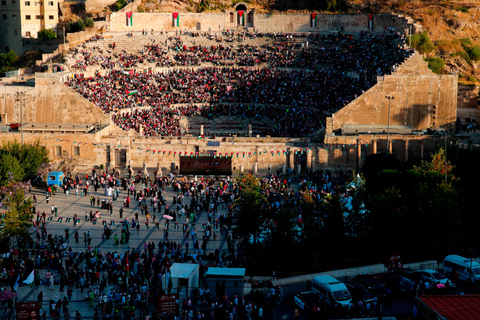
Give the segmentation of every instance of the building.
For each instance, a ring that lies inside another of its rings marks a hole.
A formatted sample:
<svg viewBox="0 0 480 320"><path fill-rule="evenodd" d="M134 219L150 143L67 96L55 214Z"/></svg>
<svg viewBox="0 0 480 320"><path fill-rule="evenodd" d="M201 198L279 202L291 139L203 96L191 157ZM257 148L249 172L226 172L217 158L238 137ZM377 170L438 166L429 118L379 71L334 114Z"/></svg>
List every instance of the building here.
<svg viewBox="0 0 480 320"><path fill-rule="evenodd" d="M454 320L459 320L478 319L480 312L480 295L428 295L424 296L420 296L416 298L416 302L418 311L418 318L428 320L441 320L445 319Z"/></svg>
<svg viewBox="0 0 480 320"><path fill-rule="evenodd" d="M207 271L206 276L208 287L211 292L215 292L214 298L222 298L225 294L231 299L235 294L239 299L243 296L244 286L245 268L230 268L210 267Z"/></svg>
<svg viewBox="0 0 480 320"><path fill-rule="evenodd" d="M38 32L44 29L52 29L56 31L58 20L58 0L0 0L0 10L1 14L0 25L0 52L7 52L11 50L15 51L20 56L24 51L24 45L22 41L23 38L38 38Z"/></svg>

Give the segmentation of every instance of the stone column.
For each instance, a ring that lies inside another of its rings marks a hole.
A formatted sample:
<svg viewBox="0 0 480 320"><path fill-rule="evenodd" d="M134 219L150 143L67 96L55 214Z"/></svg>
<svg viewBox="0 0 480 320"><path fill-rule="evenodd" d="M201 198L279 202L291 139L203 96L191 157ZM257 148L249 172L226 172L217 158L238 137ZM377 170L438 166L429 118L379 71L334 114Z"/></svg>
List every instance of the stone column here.
<svg viewBox="0 0 480 320"><path fill-rule="evenodd" d="M201 136L204 135L204 125L201 125L200 128L200 134Z"/></svg>
<svg viewBox="0 0 480 320"><path fill-rule="evenodd" d="M109 164L111 168L114 168L116 165L115 152L115 148L112 147L114 146L110 146L109 150L110 152L110 162Z"/></svg>
<svg viewBox="0 0 480 320"><path fill-rule="evenodd" d="M424 156L424 141L422 140L420 140L420 158L422 158L423 160Z"/></svg>
<svg viewBox="0 0 480 320"><path fill-rule="evenodd" d="M314 156L312 156L312 160L311 167L312 172L314 172L316 169L316 157Z"/></svg>
<svg viewBox="0 0 480 320"><path fill-rule="evenodd" d="M393 139L389 139L388 149L388 153L389 155L392 154Z"/></svg>
<svg viewBox="0 0 480 320"><path fill-rule="evenodd" d="M307 168L311 168L312 161L312 157L309 152L308 154L307 152L306 159L306 166Z"/></svg>
<svg viewBox="0 0 480 320"><path fill-rule="evenodd" d="M139 135L142 136L143 136L143 126L141 125L139 125Z"/></svg>
<svg viewBox="0 0 480 320"><path fill-rule="evenodd" d="M282 174L286 174L286 164L283 164L282 167Z"/></svg>
<svg viewBox="0 0 480 320"><path fill-rule="evenodd" d="M160 175L161 173L161 167L160 163L157 163L157 175Z"/></svg>
<svg viewBox="0 0 480 320"><path fill-rule="evenodd" d="M377 141L375 137L374 138L372 142L373 146L373 154L377 154Z"/></svg>
<svg viewBox="0 0 480 320"><path fill-rule="evenodd" d="M248 124L248 136L251 137L252 137L252 124Z"/></svg>
<svg viewBox="0 0 480 320"><path fill-rule="evenodd" d="M146 162L143 162L143 173L146 173L147 171L147 166Z"/></svg>
<svg viewBox="0 0 480 320"><path fill-rule="evenodd" d="M240 165L240 172L244 172L244 166L242 165Z"/></svg>
<svg viewBox="0 0 480 320"><path fill-rule="evenodd" d="M362 149L361 151L362 145L359 143L358 142L357 149L357 165L359 169L362 167L362 159L361 161L362 153Z"/></svg>
<svg viewBox="0 0 480 320"><path fill-rule="evenodd" d="M258 163L256 160L253 167L253 171L255 174L258 173Z"/></svg>
<svg viewBox="0 0 480 320"><path fill-rule="evenodd" d="M289 157L289 167L290 169L294 169L294 151L290 150Z"/></svg>
<svg viewBox="0 0 480 320"><path fill-rule="evenodd" d="M297 165L297 174L300 175L301 173L301 165L299 165L301 164Z"/></svg>
<svg viewBox="0 0 480 320"><path fill-rule="evenodd" d="M404 141L404 160L407 161L408 161L408 150L409 142L406 138Z"/></svg>

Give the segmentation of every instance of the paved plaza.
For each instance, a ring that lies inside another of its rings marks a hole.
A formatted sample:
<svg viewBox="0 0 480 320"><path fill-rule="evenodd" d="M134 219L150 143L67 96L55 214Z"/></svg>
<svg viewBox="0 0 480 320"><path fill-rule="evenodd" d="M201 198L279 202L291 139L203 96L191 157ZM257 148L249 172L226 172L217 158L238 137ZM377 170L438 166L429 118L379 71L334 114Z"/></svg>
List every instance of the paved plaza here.
<svg viewBox="0 0 480 320"><path fill-rule="evenodd" d="M164 239L167 219L163 218L165 206L162 206L162 212L157 213L158 228L152 221L154 213L150 203L150 198L146 198L150 214L148 228L146 224L146 216L141 214L140 205L131 195L130 208L124 208L123 200L128 194L120 185L118 198L114 201L112 197L106 196L105 188L100 188L95 192L92 187L91 194L81 196L71 192L68 196L62 191L58 192L50 198L49 203L46 202L46 190L35 188L31 191L38 196L36 211L41 213L45 212L47 217L46 226L47 234L65 237L65 228L69 227L69 240L67 248L71 247L74 252L89 250L84 241L84 233L91 232L92 237L91 248L98 247L101 252L124 252L128 250L142 250L145 243L154 242L158 247L158 242ZM199 251L193 249L192 237L184 238L184 223L189 232L196 227L198 242L203 241L204 226L207 222L207 212L204 210L199 213L195 222L187 221L185 215L177 218L177 222L171 221L168 228L168 240L178 242L185 250L185 243L189 241L189 252ZM39 292L43 291L43 311L48 311L48 301L55 297L62 299L66 294L66 286L64 292L60 292L60 287L57 283L52 289L42 285L35 287L35 296L31 286L25 285L18 288L18 301L35 301ZM83 316L92 316L94 311L84 300L87 296L88 287L82 292L74 288L69 310L70 315L74 316L78 309ZM131 222L137 212L141 229L130 228L129 243L114 245L114 235L117 234L120 243L122 225L122 221L127 220ZM216 230L214 223L213 233L219 236L214 241L212 236L207 244L207 253L213 252L217 249L226 251L227 245L225 238L220 235L220 225ZM95 204L94 208L90 204L90 196L113 202L113 214ZM167 186L163 194L168 205L173 209L172 202L175 194L172 186ZM101 215L96 222L86 221L85 214L89 215L91 210L99 211ZM104 237L104 220L107 225L112 224L112 234L109 240ZM75 212L80 220L78 224L74 227L73 218ZM57 206L58 210L57 215L51 213L51 205ZM41 268L39 276L42 280L47 270ZM219 213L226 213L226 207L222 205L219 208ZM79 234L79 240L76 244L74 235L77 229ZM109 284L104 292L106 292L115 287L115 284ZM141 182L135 186L138 191L143 190ZM123 218L120 218L119 211L123 207ZM184 202L189 203L191 198L186 198ZM32 227L32 237L36 240ZM56 277L56 271L51 270ZM71 222L66 222L69 217ZM198 177L198 183L202 179Z"/></svg>

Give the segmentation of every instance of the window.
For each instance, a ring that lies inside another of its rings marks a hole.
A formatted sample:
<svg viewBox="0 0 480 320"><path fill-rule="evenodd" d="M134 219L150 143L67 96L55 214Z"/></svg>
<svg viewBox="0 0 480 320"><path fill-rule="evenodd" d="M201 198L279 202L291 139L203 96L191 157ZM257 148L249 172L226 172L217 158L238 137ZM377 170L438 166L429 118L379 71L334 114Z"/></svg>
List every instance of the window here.
<svg viewBox="0 0 480 320"><path fill-rule="evenodd" d="M12 5L15 5L16 4L16 0L12 0Z"/></svg>
<svg viewBox="0 0 480 320"><path fill-rule="evenodd" d="M42 16L40 15L36 15L36 19L42 19Z"/></svg>
<svg viewBox="0 0 480 320"><path fill-rule="evenodd" d="M230 16L230 23L233 23L234 21L234 15L231 11Z"/></svg>
<svg viewBox="0 0 480 320"><path fill-rule="evenodd" d="M6 20L7 18L7 14L2 14L3 19Z"/></svg>
<svg viewBox="0 0 480 320"><path fill-rule="evenodd" d="M30 6L30 1L25 1L25 6Z"/></svg>
<svg viewBox="0 0 480 320"><path fill-rule="evenodd" d="M17 15L15 14L13 14L12 17L13 20L16 20L17 19Z"/></svg>
<svg viewBox="0 0 480 320"><path fill-rule="evenodd" d="M55 149L55 155L57 156L61 156L62 154L62 147L60 146L56 146Z"/></svg>
<svg viewBox="0 0 480 320"><path fill-rule="evenodd" d="M10 50L9 46L5 46L5 52L9 52Z"/></svg>
<svg viewBox="0 0 480 320"><path fill-rule="evenodd" d="M54 16L53 15L49 15L49 19L52 20L54 19Z"/></svg>
<svg viewBox="0 0 480 320"><path fill-rule="evenodd" d="M26 15L26 20L31 20L31 15Z"/></svg>
<svg viewBox="0 0 480 320"><path fill-rule="evenodd" d="M74 153L73 151L74 156L80 156L80 147L78 146L74 146L74 151L73 149Z"/></svg>
<svg viewBox="0 0 480 320"><path fill-rule="evenodd" d="M29 31L26 32L26 37L29 38L31 37L31 32Z"/></svg>
<svg viewBox="0 0 480 320"><path fill-rule="evenodd" d="M53 1L49 1L48 4L49 6L53 6L54 5Z"/></svg>

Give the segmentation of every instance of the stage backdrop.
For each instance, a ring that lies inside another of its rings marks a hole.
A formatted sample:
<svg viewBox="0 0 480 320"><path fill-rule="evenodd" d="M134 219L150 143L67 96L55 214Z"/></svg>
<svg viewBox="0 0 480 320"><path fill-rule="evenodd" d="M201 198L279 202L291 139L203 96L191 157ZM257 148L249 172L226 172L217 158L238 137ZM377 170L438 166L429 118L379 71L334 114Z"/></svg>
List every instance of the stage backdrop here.
<svg viewBox="0 0 480 320"><path fill-rule="evenodd" d="M187 157L180 157L180 174L210 175L231 175L232 171L231 158L207 157Z"/></svg>

